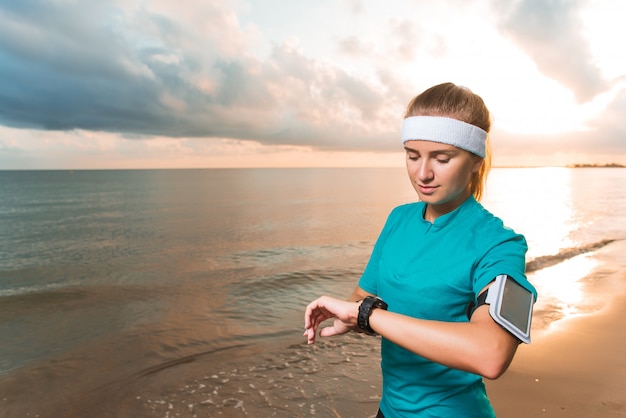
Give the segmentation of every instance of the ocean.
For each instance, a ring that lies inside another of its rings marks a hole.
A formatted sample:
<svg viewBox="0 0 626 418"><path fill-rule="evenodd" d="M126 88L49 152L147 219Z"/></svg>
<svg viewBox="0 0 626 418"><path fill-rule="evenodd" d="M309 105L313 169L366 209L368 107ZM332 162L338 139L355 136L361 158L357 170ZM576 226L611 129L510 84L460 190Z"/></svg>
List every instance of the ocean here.
<svg viewBox="0 0 626 418"><path fill-rule="evenodd" d="M322 293L345 298L356 284L387 215L393 207L417 199L403 168L304 169L245 169L61 171L0 171L0 417L36 416L196 416L324 416L345 407L348 411L352 402L365 402L375 411L380 383L355 379L364 363L377 368L376 343L359 335L344 336L309 348L302 339L304 306ZM585 292L585 279L596 265L589 254L613 241L626 239L626 170L618 168L494 168L482 204L529 240L529 276L539 291L533 326L540 333L562 318L599 309L603 300ZM352 382L345 394L333 397L334 385ZM318 361L322 355L338 366L331 371ZM204 403L184 399L205 392Z"/></svg>

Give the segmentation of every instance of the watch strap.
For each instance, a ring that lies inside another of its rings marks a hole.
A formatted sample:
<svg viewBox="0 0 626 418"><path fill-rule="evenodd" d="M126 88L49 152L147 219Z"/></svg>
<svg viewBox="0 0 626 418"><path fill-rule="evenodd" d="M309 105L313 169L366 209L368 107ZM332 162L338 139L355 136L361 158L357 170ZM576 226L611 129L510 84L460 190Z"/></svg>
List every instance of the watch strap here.
<svg viewBox="0 0 626 418"><path fill-rule="evenodd" d="M369 323L369 319L373 310L377 308L387 310L388 304L381 299L377 297L371 296L367 296L363 300L359 306L359 310L357 320L357 326L360 330L369 335L376 335L375 331L371 327Z"/></svg>

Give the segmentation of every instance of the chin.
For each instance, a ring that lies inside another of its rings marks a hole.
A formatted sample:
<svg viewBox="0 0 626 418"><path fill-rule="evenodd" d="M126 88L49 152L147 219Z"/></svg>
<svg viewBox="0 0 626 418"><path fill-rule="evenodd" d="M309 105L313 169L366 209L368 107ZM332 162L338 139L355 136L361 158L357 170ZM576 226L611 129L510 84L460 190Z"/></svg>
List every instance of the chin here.
<svg viewBox="0 0 626 418"><path fill-rule="evenodd" d="M420 201L433 205L438 205L436 204L442 203L439 199L431 195L425 195L418 193L418 197Z"/></svg>

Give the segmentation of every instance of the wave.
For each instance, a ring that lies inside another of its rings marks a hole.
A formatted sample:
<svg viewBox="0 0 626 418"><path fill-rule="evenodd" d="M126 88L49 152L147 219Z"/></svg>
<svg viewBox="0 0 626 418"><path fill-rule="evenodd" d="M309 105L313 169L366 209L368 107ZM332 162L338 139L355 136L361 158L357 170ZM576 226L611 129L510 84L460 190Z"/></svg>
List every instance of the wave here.
<svg viewBox="0 0 626 418"><path fill-rule="evenodd" d="M357 281L361 270L356 268L337 269L329 268L311 269L283 272L265 275L254 275L244 280L236 281L229 284L225 296L225 302L216 310L216 315L232 320L238 323L255 323L261 315L267 324L278 326L288 319L292 318L294 312L299 312L311 301L323 294L333 294L339 297L350 292L353 288Z"/></svg>
<svg viewBox="0 0 626 418"><path fill-rule="evenodd" d="M605 239L600 241L578 247L574 247L562 249L557 254L537 257L534 259L526 263L526 271L531 272L539 270L547 267L552 266L578 255L597 250L617 240L618 239Z"/></svg>
<svg viewBox="0 0 626 418"><path fill-rule="evenodd" d="M259 293L268 292L283 291L292 288L296 288L301 289L309 287L314 288L323 283L336 283L346 281L355 282L361 274L361 268L349 267L347 268L323 268L291 271L287 272L278 272L268 275L261 275L249 277L244 281L231 284L237 288L238 293L258 297Z"/></svg>
<svg viewBox="0 0 626 418"><path fill-rule="evenodd" d="M63 290L67 288L71 288L74 284L62 283L48 283L50 284L38 285L26 286L11 288L0 289L0 297L6 297L26 295L36 293L38 294L43 293L54 293Z"/></svg>
<svg viewBox="0 0 626 418"><path fill-rule="evenodd" d="M243 268L248 267L256 267L260 265L266 266L269 264L283 264L290 263L300 258L308 260L327 259L337 256L345 257L356 255L369 254L373 245L371 242L353 242L341 244L314 246L296 246L267 248L239 251L219 256L210 256L205 259L213 269Z"/></svg>
<svg viewBox="0 0 626 418"><path fill-rule="evenodd" d="M248 277L242 282L236 282L231 285L238 287L236 292L245 296L267 292L272 294L285 292L292 288L304 289L311 288L316 289L320 283L335 283L350 280L356 280L361 274L360 266L341 269L322 269L314 270L281 272L270 275L264 275ZM250 263L252 267L257 260L261 264L285 262L304 255L308 257L340 251L361 250L367 243L359 243L346 246L328 246L312 248L288 247L235 253L227 256L233 264L245 264ZM559 263L578 255L594 251L621 239L606 239L576 247L562 249L556 254L536 257L526 263L526 272L533 272ZM80 283L57 283L37 284L26 286L0 288L0 298L5 298L33 294L41 295L62 292L82 287ZM223 267L230 268L236 267L232 265Z"/></svg>

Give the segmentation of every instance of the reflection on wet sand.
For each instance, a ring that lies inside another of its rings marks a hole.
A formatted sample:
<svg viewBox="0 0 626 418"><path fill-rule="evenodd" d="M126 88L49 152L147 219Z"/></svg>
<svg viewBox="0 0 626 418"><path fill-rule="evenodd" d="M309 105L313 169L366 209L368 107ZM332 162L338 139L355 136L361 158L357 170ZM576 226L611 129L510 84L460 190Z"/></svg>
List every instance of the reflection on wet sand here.
<svg viewBox="0 0 626 418"><path fill-rule="evenodd" d="M143 408L142 417L207 416L300 417L319 416L326 417L375 416L381 385L378 365L380 339L353 333L345 335L328 339L321 339L311 347L304 342L279 349L272 355L266 354L255 361L226 359L217 367L200 363L196 367L207 372L192 380L180 382L180 386L170 392L158 395L145 390L135 400L135 407Z"/></svg>

